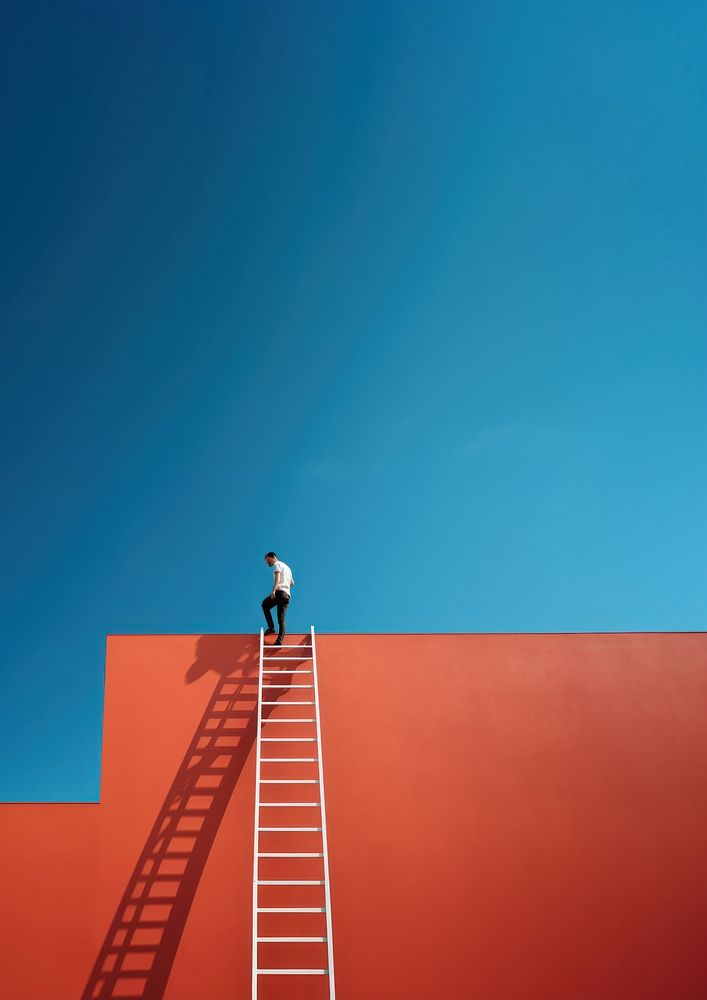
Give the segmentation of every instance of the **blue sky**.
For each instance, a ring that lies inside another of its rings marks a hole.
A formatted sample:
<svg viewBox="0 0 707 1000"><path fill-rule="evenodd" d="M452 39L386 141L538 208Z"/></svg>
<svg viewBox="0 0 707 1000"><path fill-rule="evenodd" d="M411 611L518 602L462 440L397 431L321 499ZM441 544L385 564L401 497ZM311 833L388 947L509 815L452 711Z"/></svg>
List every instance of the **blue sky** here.
<svg viewBox="0 0 707 1000"><path fill-rule="evenodd" d="M702 3L434 2L304 3L4 3L0 28L3 126L1 292L3 633L0 799L93 800L98 790L105 634L125 632L247 632L256 630L270 577L261 555L274 547L296 570L290 626L335 631L697 630L705 628L707 539L705 272L705 35Z"/></svg>

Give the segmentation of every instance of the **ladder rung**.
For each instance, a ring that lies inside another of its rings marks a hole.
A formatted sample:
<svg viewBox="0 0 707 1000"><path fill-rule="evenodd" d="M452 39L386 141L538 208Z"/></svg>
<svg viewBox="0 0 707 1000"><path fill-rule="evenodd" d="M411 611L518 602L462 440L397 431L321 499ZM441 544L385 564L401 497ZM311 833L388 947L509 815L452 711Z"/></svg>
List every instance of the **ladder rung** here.
<svg viewBox="0 0 707 1000"><path fill-rule="evenodd" d="M311 649L313 645L309 644L283 644L279 648L304 649ZM274 644L267 643L264 648Z"/></svg>
<svg viewBox="0 0 707 1000"><path fill-rule="evenodd" d="M268 718L266 719L261 719L261 724L286 723L313 723L317 720L308 718L299 719L293 718Z"/></svg>
<svg viewBox="0 0 707 1000"><path fill-rule="evenodd" d="M324 857L324 854L320 852L296 852L292 853L284 852L259 852L257 857L266 858L319 858ZM314 884L321 884L319 883L311 883Z"/></svg>
<svg viewBox="0 0 707 1000"><path fill-rule="evenodd" d="M296 676L308 674L312 674L311 670L284 671L280 670L263 670L262 673L272 675L281 675L286 673L290 673L296 675Z"/></svg>
<svg viewBox="0 0 707 1000"><path fill-rule="evenodd" d="M312 659L312 657L296 656L285 656L273 655L269 656L265 655L261 658L264 660L295 660Z"/></svg>
<svg viewBox="0 0 707 1000"><path fill-rule="evenodd" d="M257 969L256 971L257 975L328 975L328 969Z"/></svg>
<svg viewBox="0 0 707 1000"><path fill-rule="evenodd" d="M259 802L260 807L320 807L320 802Z"/></svg>
<svg viewBox="0 0 707 1000"><path fill-rule="evenodd" d="M258 827L258 832L322 832L322 827ZM168 876L173 880L174 876Z"/></svg>
<svg viewBox="0 0 707 1000"><path fill-rule="evenodd" d="M258 943L291 943L296 942L300 943L313 942L327 942L327 937L258 937L257 939Z"/></svg>
<svg viewBox="0 0 707 1000"><path fill-rule="evenodd" d="M262 913L326 913L326 907L257 907L257 912ZM141 926L145 926L143 923Z"/></svg>
<svg viewBox="0 0 707 1000"><path fill-rule="evenodd" d="M269 684L265 686L264 685L263 690L284 689L312 689L314 685L298 685L294 684L284 685L279 685Z"/></svg>
<svg viewBox="0 0 707 1000"><path fill-rule="evenodd" d="M307 738L297 737L261 737L261 742L317 742L316 737Z"/></svg>
<svg viewBox="0 0 707 1000"><path fill-rule="evenodd" d="M319 784L319 779L260 779L260 784Z"/></svg>
<svg viewBox="0 0 707 1000"><path fill-rule="evenodd" d="M315 705L315 701L272 701L274 702L266 701L262 701L261 705L274 706L311 706Z"/></svg>
<svg viewBox="0 0 707 1000"><path fill-rule="evenodd" d="M257 880L256 884L259 885L271 886L290 885L323 885L325 884L324 880Z"/></svg>
<svg viewBox="0 0 707 1000"><path fill-rule="evenodd" d="M318 758L314 757L304 758L265 758L261 757L261 764L265 763L276 762L317 762Z"/></svg>

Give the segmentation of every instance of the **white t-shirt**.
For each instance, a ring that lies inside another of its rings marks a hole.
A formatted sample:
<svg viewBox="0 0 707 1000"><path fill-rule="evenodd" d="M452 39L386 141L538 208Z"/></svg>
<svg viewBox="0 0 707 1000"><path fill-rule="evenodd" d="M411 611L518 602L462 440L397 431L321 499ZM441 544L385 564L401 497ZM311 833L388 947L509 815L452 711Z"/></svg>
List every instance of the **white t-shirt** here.
<svg viewBox="0 0 707 1000"><path fill-rule="evenodd" d="M282 590L290 596L293 575L289 566L282 561L277 560L272 564L273 573L280 572L280 579L277 585L276 590Z"/></svg>

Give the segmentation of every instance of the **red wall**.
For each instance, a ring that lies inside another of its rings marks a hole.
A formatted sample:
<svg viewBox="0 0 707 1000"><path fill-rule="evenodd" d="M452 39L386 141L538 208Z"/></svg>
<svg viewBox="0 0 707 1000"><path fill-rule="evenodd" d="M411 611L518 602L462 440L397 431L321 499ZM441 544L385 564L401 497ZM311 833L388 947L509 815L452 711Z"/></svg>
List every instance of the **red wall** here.
<svg viewBox="0 0 707 1000"><path fill-rule="evenodd" d="M443 997L494 1000L701 1000L707 997L707 952L702 935L707 915L707 635L703 634L626 635L322 635L318 641L338 1000L388 1000ZM254 636L110 637L108 651L101 805L1 805L0 996L5 1000L77 1000L89 985L88 996L141 996L145 1000L231 1000L249 997L253 776L253 687L242 682L254 670L258 644ZM167 898L143 933L143 951L101 952L108 933L115 942L129 894L158 890ZM263 999L321 997L325 981L271 979L260 992ZM175 833L187 858L174 861L174 882L153 883L145 871ZM215 718L227 718L234 737L219 758L198 749ZM198 791L210 797L207 818L196 820L183 806ZM132 979L91 974L98 957L100 968L123 961Z"/></svg>

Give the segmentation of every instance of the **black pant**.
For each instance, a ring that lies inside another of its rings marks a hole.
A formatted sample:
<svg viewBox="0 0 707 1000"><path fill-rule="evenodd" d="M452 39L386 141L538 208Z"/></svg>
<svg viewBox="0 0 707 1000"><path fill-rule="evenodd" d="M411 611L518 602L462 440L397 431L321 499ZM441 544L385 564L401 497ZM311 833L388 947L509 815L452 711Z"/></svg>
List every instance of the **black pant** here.
<svg viewBox="0 0 707 1000"><path fill-rule="evenodd" d="M281 641L285 635L285 619L290 600L290 596L282 590L278 588L275 592L274 598L269 595L263 600L262 605L268 628L274 628L274 624L271 612L272 607L277 606L277 613L279 632L278 637Z"/></svg>

